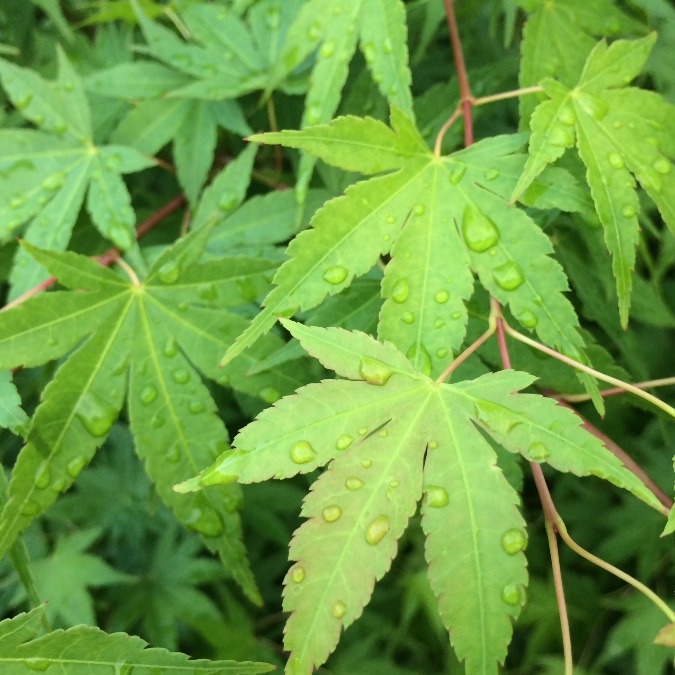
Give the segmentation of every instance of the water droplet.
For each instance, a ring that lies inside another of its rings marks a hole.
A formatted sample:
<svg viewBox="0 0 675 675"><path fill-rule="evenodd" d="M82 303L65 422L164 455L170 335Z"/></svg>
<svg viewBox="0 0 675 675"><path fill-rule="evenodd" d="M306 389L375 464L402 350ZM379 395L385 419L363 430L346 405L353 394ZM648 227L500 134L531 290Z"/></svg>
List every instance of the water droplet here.
<svg viewBox="0 0 675 675"><path fill-rule="evenodd" d="M375 546L383 539L390 529L390 518L386 515L379 515L367 526L365 533L365 538L368 544Z"/></svg>
<svg viewBox="0 0 675 675"><path fill-rule="evenodd" d="M164 344L163 353L166 357L171 358L177 354L178 350L178 346L176 341L173 336L168 336Z"/></svg>
<svg viewBox="0 0 675 675"><path fill-rule="evenodd" d="M88 461L86 457L82 456L77 456L68 462L66 467L66 471L71 478L76 478L81 472L86 465Z"/></svg>
<svg viewBox="0 0 675 675"><path fill-rule="evenodd" d="M441 348L437 350L436 354L437 358L441 358L441 359L447 356L448 352L449 351L445 348Z"/></svg>
<svg viewBox="0 0 675 675"><path fill-rule="evenodd" d="M351 445L353 441L352 437L345 434L343 434L338 437L336 444L336 448L340 451L344 451L348 449Z"/></svg>
<svg viewBox="0 0 675 675"><path fill-rule="evenodd" d="M166 419L161 413L157 413L151 420L151 427L154 429L158 429L164 426Z"/></svg>
<svg viewBox="0 0 675 675"><path fill-rule="evenodd" d="M105 437L108 433L114 422L117 417L118 411L108 403L92 392L87 392L80 400L77 407L76 415L88 432L93 436L97 438Z"/></svg>
<svg viewBox="0 0 675 675"><path fill-rule="evenodd" d="M188 407L189 411L193 414L197 414L203 412L205 409L205 404L201 401L191 401Z"/></svg>
<svg viewBox="0 0 675 675"><path fill-rule="evenodd" d="M47 670L52 663L52 661L44 658L34 657L25 658L24 663L29 669L34 671L43 672Z"/></svg>
<svg viewBox="0 0 675 675"><path fill-rule="evenodd" d="M371 43L367 43L363 48L364 57L368 63L372 64L376 57L376 51L375 46Z"/></svg>
<svg viewBox="0 0 675 675"><path fill-rule="evenodd" d="M496 179L500 176L500 171L496 169L488 169L490 170L486 171L485 176L486 180L491 181L495 180Z"/></svg>
<svg viewBox="0 0 675 675"><path fill-rule="evenodd" d="M25 202L24 196L17 194L10 196L9 202L9 206L13 209L17 209L21 207Z"/></svg>
<svg viewBox="0 0 675 675"><path fill-rule="evenodd" d="M33 97L31 93L25 93L15 100L15 105L18 110L25 110L29 105Z"/></svg>
<svg viewBox="0 0 675 675"><path fill-rule="evenodd" d="M298 464L305 464L313 461L316 457L316 452L310 443L305 440L300 440L293 444L290 452L292 461Z"/></svg>
<svg viewBox="0 0 675 675"><path fill-rule="evenodd" d="M446 321L442 319L436 319L434 323L434 328L439 329L443 327L445 325Z"/></svg>
<svg viewBox="0 0 675 675"><path fill-rule="evenodd" d="M337 285L341 283L346 279L348 275L348 271L346 267L340 265L336 265L328 268L323 275L323 279L327 282L333 285Z"/></svg>
<svg viewBox="0 0 675 675"><path fill-rule="evenodd" d="M332 505L325 508L322 513L323 520L328 523L336 522L342 515L342 510L340 506L336 505Z"/></svg>
<svg viewBox="0 0 675 675"><path fill-rule="evenodd" d="M437 303L442 304L446 302L449 298L449 293L445 290L440 290L434 294L434 299Z"/></svg>
<svg viewBox="0 0 675 675"><path fill-rule="evenodd" d="M404 302L408 299L409 295L409 285L407 279L401 278L396 282L392 288L391 293L391 298L396 302L400 304Z"/></svg>
<svg viewBox="0 0 675 675"><path fill-rule="evenodd" d="M550 456L550 452L546 446L540 441L535 441L529 446L528 450L528 454L531 460L538 462L541 462L545 460Z"/></svg>
<svg viewBox="0 0 675 675"><path fill-rule="evenodd" d="M454 320L458 320L462 318L462 314L461 311L456 311L451 314L451 318Z"/></svg>
<svg viewBox="0 0 675 675"><path fill-rule="evenodd" d="M305 576L305 570L300 565L296 565L291 572L291 580L295 583L300 583L304 580Z"/></svg>
<svg viewBox="0 0 675 675"><path fill-rule="evenodd" d="M278 390L272 387L265 387L258 392L258 396L264 401L271 404L277 401L281 396Z"/></svg>
<svg viewBox="0 0 675 675"><path fill-rule="evenodd" d="M565 106L559 111L558 115L558 119L564 124L572 127L575 123L575 117L573 109L569 107Z"/></svg>
<svg viewBox="0 0 675 675"><path fill-rule="evenodd" d="M144 405L148 405L154 401L155 401L158 395L158 391L155 386L151 385L146 385L141 391L140 396L140 400Z"/></svg>
<svg viewBox="0 0 675 675"><path fill-rule="evenodd" d="M654 161L652 165L655 171L663 175L665 175L669 173L671 169L671 165L669 161L665 157L661 157Z"/></svg>
<svg viewBox="0 0 675 675"><path fill-rule="evenodd" d="M527 544L527 534L522 530L515 527L504 532L501 538L501 546L506 553L510 555L514 555L526 548Z"/></svg>
<svg viewBox="0 0 675 675"><path fill-rule="evenodd" d="M357 490L363 487L364 485L363 481L357 477L348 477L345 482L345 486L346 486L348 490L353 491Z"/></svg>
<svg viewBox="0 0 675 675"><path fill-rule="evenodd" d="M63 173L58 172L48 177L42 182L41 187L48 191L54 191L62 187L65 181Z"/></svg>
<svg viewBox="0 0 675 675"><path fill-rule="evenodd" d="M170 462L175 464L180 461L181 455L181 451L178 443L174 443L171 447L166 454L166 459Z"/></svg>
<svg viewBox="0 0 675 675"><path fill-rule="evenodd" d="M319 24L313 23L308 30L307 35L308 39L312 41L317 41L321 34L321 28Z"/></svg>
<svg viewBox="0 0 675 675"><path fill-rule="evenodd" d="M34 478L35 486L39 489L44 489L48 487L51 479L49 463L48 460L43 460L38 467L35 474L35 480Z"/></svg>
<svg viewBox="0 0 675 675"><path fill-rule="evenodd" d="M180 275L180 266L176 260L170 260L161 266L158 271L158 276L161 282L167 284L172 284L176 282Z"/></svg>
<svg viewBox="0 0 675 675"><path fill-rule="evenodd" d="M508 261L493 270L493 277L497 285L505 291L513 291L522 285L524 281L524 276L519 266L514 261Z"/></svg>
<svg viewBox="0 0 675 675"><path fill-rule="evenodd" d="M367 357L362 357L360 361L359 370L359 374L361 378L370 384L381 386L387 383L393 373L392 369L386 364L378 360Z"/></svg>
<svg viewBox="0 0 675 675"><path fill-rule="evenodd" d="M172 378L176 383L180 384L184 384L188 382L190 378L190 373L187 369L177 368L172 371Z"/></svg>
<svg viewBox="0 0 675 675"><path fill-rule="evenodd" d="M508 584L502 589L501 598L507 604L513 606L521 606L524 602L524 593L521 587L514 584Z"/></svg>
<svg viewBox="0 0 675 675"><path fill-rule="evenodd" d="M339 600L332 606L332 613L335 618L340 619L345 615L346 611L346 606L344 602Z"/></svg>
<svg viewBox="0 0 675 675"><path fill-rule="evenodd" d="M605 101L589 94L583 93L577 93L576 100L584 111L598 121L604 118L608 111L609 107Z"/></svg>
<svg viewBox="0 0 675 675"><path fill-rule="evenodd" d="M451 183L457 185L461 181L465 174L467 169L466 165L460 162L454 162L450 170L450 174L449 179Z"/></svg>
<svg viewBox="0 0 675 675"><path fill-rule="evenodd" d="M481 212L473 205L467 204L464 211L462 223L462 231L463 237L468 247L473 251L477 253L482 253L493 247L499 240L499 231L495 223Z"/></svg>
<svg viewBox="0 0 675 675"><path fill-rule="evenodd" d="M358 430L358 434L362 436L363 436L368 432L368 428L364 426L365 427L360 427Z"/></svg>
<svg viewBox="0 0 675 675"><path fill-rule="evenodd" d="M635 216L636 214L635 208L631 205L625 205L622 209L622 214L627 218L631 218Z"/></svg>
<svg viewBox="0 0 675 675"><path fill-rule="evenodd" d="M538 318L534 313L529 310L525 309L517 317L519 321L525 328L532 329L536 326L538 322Z"/></svg>
<svg viewBox="0 0 675 675"><path fill-rule="evenodd" d="M65 479L61 478L57 478L52 484L52 488L55 492L59 493L65 490L67 486Z"/></svg>
<svg viewBox="0 0 675 675"><path fill-rule="evenodd" d="M616 169L620 169L624 168L624 161L620 154L616 152L611 152L608 156L609 163L612 167Z"/></svg>
<svg viewBox="0 0 675 675"><path fill-rule="evenodd" d="M202 509L196 508L193 512L192 517L186 521L187 527L207 537L216 537L223 533L224 528L221 520L216 511L210 508Z"/></svg>
<svg viewBox="0 0 675 675"><path fill-rule="evenodd" d="M420 216L424 214L425 212L425 205L420 203L418 203L413 207L413 211L415 215Z"/></svg>
<svg viewBox="0 0 675 675"><path fill-rule="evenodd" d="M396 222L396 218L394 216L390 215L386 217L386 222L389 224L393 224Z"/></svg>
<svg viewBox="0 0 675 675"><path fill-rule="evenodd" d="M438 442L434 440L433 440L428 443L428 448L433 450L438 448Z"/></svg>
<svg viewBox="0 0 675 675"><path fill-rule="evenodd" d="M426 488L426 502L429 507L440 508L446 506L449 502L449 497L447 492L443 487L431 485Z"/></svg>
<svg viewBox="0 0 675 675"><path fill-rule="evenodd" d="M547 138L548 142L559 147L570 148L574 143L574 134L570 127L555 126L548 129Z"/></svg>
<svg viewBox="0 0 675 675"><path fill-rule="evenodd" d="M69 128L66 122L63 118L59 117L54 122L52 126L53 130L56 134L63 134Z"/></svg>
<svg viewBox="0 0 675 675"><path fill-rule="evenodd" d="M411 361L417 370L426 376L430 376L432 371L432 363L430 355L424 346L418 342L414 342L406 353L407 358Z"/></svg>
<svg viewBox="0 0 675 675"><path fill-rule="evenodd" d="M413 314L414 313L408 312L403 313L401 316L401 320L405 323L409 325L413 323L414 323L415 318Z"/></svg>
<svg viewBox="0 0 675 675"><path fill-rule="evenodd" d="M372 460L368 459L365 459L361 461L361 466L364 468L370 468L372 465Z"/></svg>
<svg viewBox="0 0 675 675"><path fill-rule="evenodd" d="M323 43L321 48L320 53L323 58L330 58L334 54L335 48L335 44L333 40L329 40Z"/></svg>

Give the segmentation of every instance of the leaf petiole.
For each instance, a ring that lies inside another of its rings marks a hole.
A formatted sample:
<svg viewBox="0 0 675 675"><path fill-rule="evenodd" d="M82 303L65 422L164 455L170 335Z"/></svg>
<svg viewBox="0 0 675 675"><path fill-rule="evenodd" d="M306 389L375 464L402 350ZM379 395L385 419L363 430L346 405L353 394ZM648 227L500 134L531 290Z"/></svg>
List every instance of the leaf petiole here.
<svg viewBox="0 0 675 675"><path fill-rule="evenodd" d="M472 100L472 106L478 106L502 100L504 100L530 94L539 93L544 91L543 87L537 85L535 86L528 87L507 91L492 95L476 98Z"/></svg>

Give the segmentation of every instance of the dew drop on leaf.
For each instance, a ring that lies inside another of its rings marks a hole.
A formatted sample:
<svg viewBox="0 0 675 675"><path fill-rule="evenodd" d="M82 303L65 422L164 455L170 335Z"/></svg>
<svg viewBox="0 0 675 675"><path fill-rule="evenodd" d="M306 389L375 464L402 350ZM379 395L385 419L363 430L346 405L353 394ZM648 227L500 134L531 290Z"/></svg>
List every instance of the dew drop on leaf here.
<svg viewBox="0 0 675 675"><path fill-rule="evenodd" d="M368 459L365 459L361 461L361 466L364 468L370 468L372 465L372 460Z"/></svg>
<svg viewBox="0 0 675 675"><path fill-rule="evenodd" d="M340 506L336 505L331 505L322 510L322 514L323 520L328 523L336 522L342 515L342 510Z"/></svg>
<svg viewBox="0 0 675 675"><path fill-rule="evenodd" d="M501 545L503 550L510 555L514 555L526 548L527 544L527 535L523 530L516 528L511 528L503 533L501 539Z"/></svg>
<svg viewBox="0 0 675 675"><path fill-rule="evenodd" d="M321 46L320 53L323 58L330 58L334 54L335 48L335 44L333 40L328 40Z"/></svg>
<svg viewBox="0 0 675 675"><path fill-rule="evenodd" d="M371 43L367 43L363 48L364 57L368 63L372 63L376 57L376 51L375 46Z"/></svg>
<svg viewBox="0 0 675 675"><path fill-rule="evenodd" d="M279 391L272 387L265 387L258 392L258 396L264 401L271 404L279 400L280 396Z"/></svg>
<svg viewBox="0 0 675 675"><path fill-rule="evenodd" d="M562 123L566 125L571 126L575 124L575 116L573 110L569 107L565 106L560 110L558 114L558 118Z"/></svg>
<svg viewBox="0 0 675 675"><path fill-rule="evenodd" d="M370 384L381 386L387 383L393 373L392 369L386 364L379 360L368 357L362 357L359 366L359 374L361 378Z"/></svg>
<svg viewBox="0 0 675 675"><path fill-rule="evenodd" d="M348 271L345 267L340 265L336 265L328 268L323 275L323 279L328 283L335 285L342 283L346 279L348 275Z"/></svg>
<svg viewBox="0 0 675 675"><path fill-rule="evenodd" d="M316 453L311 444L305 440L300 440L293 444L290 452L292 461L298 464L305 464L310 462L315 459Z"/></svg>
<svg viewBox="0 0 675 675"><path fill-rule="evenodd" d="M42 182L41 187L48 191L54 191L62 187L64 183L64 176L62 172L58 172L48 177Z"/></svg>
<svg viewBox="0 0 675 675"><path fill-rule="evenodd" d="M166 459L170 462L174 464L180 461L181 455L180 448L178 444L179 443L175 443L169 450L166 455Z"/></svg>
<svg viewBox="0 0 675 675"><path fill-rule="evenodd" d="M237 196L235 194L225 191L221 197L218 203L218 208L222 213L227 213L231 211L236 207L238 200Z"/></svg>
<svg viewBox="0 0 675 675"><path fill-rule="evenodd" d="M294 583L300 583L304 580L305 576L305 569L298 565L293 568L291 574L291 578Z"/></svg>
<svg viewBox="0 0 675 675"><path fill-rule="evenodd" d="M442 328L445 324L446 323L445 320L441 319L436 319L434 323L434 328L438 329Z"/></svg>
<svg viewBox="0 0 675 675"><path fill-rule="evenodd" d="M336 444L336 448L340 451L344 451L348 449L351 445L353 440L351 436L343 434L338 437Z"/></svg>
<svg viewBox="0 0 675 675"><path fill-rule="evenodd" d="M414 323L415 318L412 312L406 312L401 315L401 320L405 323L409 325L413 323Z"/></svg>
<svg viewBox="0 0 675 675"><path fill-rule="evenodd" d="M406 353L407 358L411 361L417 370L426 376L430 376L432 371L432 363L430 355L424 346L418 342L414 342Z"/></svg>
<svg viewBox="0 0 675 675"><path fill-rule="evenodd" d="M163 350L163 354L167 357L170 358L176 355L178 351L178 346L174 336L170 336L166 339Z"/></svg>
<svg viewBox="0 0 675 675"><path fill-rule="evenodd" d="M443 487L431 485L426 488L426 502L429 507L438 508L446 506L449 502L449 497L447 492Z"/></svg>
<svg viewBox="0 0 675 675"><path fill-rule="evenodd" d="M92 392L87 392L80 400L77 407L76 415L88 432L94 437L99 438L106 436L110 430L117 416L117 411L108 403Z"/></svg>
<svg viewBox="0 0 675 675"><path fill-rule="evenodd" d="M18 98L15 102L15 105L18 110L25 110L29 105L33 98L32 94L26 93Z"/></svg>
<svg viewBox="0 0 675 675"><path fill-rule="evenodd" d="M466 165L460 162L454 162L450 170L450 174L449 179L451 183L457 185L462 179L466 171Z"/></svg>
<svg viewBox="0 0 675 675"><path fill-rule="evenodd" d="M553 145L566 148L571 147L574 143L574 136L571 130L567 128L558 126L553 126L548 133L547 140Z"/></svg>
<svg viewBox="0 0 675 675"><path fill-rule="evenodd" d="M635 208L631 205L625 205L622 209L622 213L626 218L630 218L634 217L636 213Z"/></svg>
<svg viewBox="0 0 675 675"><path fill-rule="evenodd" d="M188 382L190 378L190 374L188 370L180 368L172 370L171 374L174 381L179 384L184 384Z"/></svg>
<svg viewBox="0 0 675 675"><path fill-rule="evenodd" d="M469 249L477 253L482 253L493 247L499 240L500 235L497 227L492 220L487 217L471 204L467 204L464 211L462 222L462 231L463 237Z"/></svg>
<svg viewBox="0 0 675 675"><path fill-rule="evenodd" d="M441 304L446 303L449 298L449 292L443 289L436 292L434 296L434 300L438 303Z"/></svg>
<svg viewBox="0 0 675 675"><path fill-rule="evenodd" d="M24 664L26 665L28 669L33 671L42 672L46 671L53 661L47 659L36 657L29 657L24 660Z"/></svg>
<svg viewBox="0 0 675 675"><path fill-rule="evenodd" d="M37 515L40 511L40 507L37 502L32 501L28 501L21 507L21 514L27 516L33 516Z"/></svg>
<svg viewBox="0 0 675 675"><path fill-rule="evenodd" d="M534 313L529 310L525 309L517 317L520 323L526 328L531 329L536 326L538 322L538 318Z"/></svg>
<svg viewBox="0 0 675 675"><path fill-rule="evenodd" d="M616 169L620 169L624 168L624 161L620 154L616 152L611 152L608 156L608 161L611 167Z"/></svg>
<svg viewBox="0 0 675 675"><path fill-rule="evenodd" d="M497 285L505 291L513 291L522 285L524 281L524 276L518 264L512 261L508 261L493 270L493 277Z"/></svg>
<svg viewBox="0 0 675 675"><path fill-rule="evenodd" d="M74 458L68 462L66 467L66 471L71 478L76 478L80 473L87 463L87 459L83 456L79 456Z"/></svg>
<svg viewBox="0 0 675 675"><path fill-rule="evenodd" d="M358 434L362 436L363 436L367 433L368 429L368 428L364 426L365 427L360 427L358 430Z"/></svg>
<svg viewBox="0 0 675 675"><path fill-rule="evenodd" d="M340 619L345 615L346 611L346 606L344 602L339 600L332 606L332 613L335 618Z"/></svg>
<svg viewBox="0 0 675 675"><path fill-rule="evenodd" d="M502 589L501 598L507 604L511 606L519 606L524 604L524 593L521 587L514 584L508 584Z"/></svg>
<svg viewBox="0 0 675 675"><path fill-rule="evenodd" d="M378 437L384 438L385 437L389 434L388 433L387 429L383 429L378 432Z"/></svg>
<svg viewBox="0 0 675 675"><path fill-rule="evenodd" d="M118 662L114 664L114 668L113 675L131 675L133 668L133 664L126 661L121 661L123 662Z"/></svg>
<svg viewBox="0 0 675 675"><path fill-rule="evenodd" d="M550 452L546 446L540 441L535 441L529 446L528 451L528 455L532 460L537 462L541 462L545 460L550 456Z"/></svg>
<svg viewBox="0 0 675 675"><path fill-rule="evenodd" d="M317 41L321 34L321 28L319 24L313 23L310 27L307 32L307 36L309 40L313 41Z"/></svg>
<svg viewBox="0 0 675 675"><path fill-rule="evenodd" d="M654 161L652 165L655 171L663 175L665 175L669 173L671 169L671 164L666 158L662 157Z"/></svg>
<svg viewBox="0 0 675 675"><path fill-rule="evenodd" d="M408 299L409 295L409 285L407 279L403 278L397 281L392 288L391 293L391 298L396 302L400 304L404 302Z"/></svg>
<svg viewBox="0 0 675 675"><path fill-rule="evenodd" d="M445 348L441 348L437 350L436 354L437 358L443 358L447 356L448 352L449 351Z"/></svg>
<svg viewBox="0 0 675 675"><path fill-rule="evenodd" d="M44 489L48 487L50 483L51 478L49 464L47 460L43 460L38 467L35 474L35 486L39 489Z"/></svg>
<svg viewBox="0 0 675 675"><path fill-rule="evenodd" d="M363 481L357 477L351 477L346 478L345 485L348 490L353 491L357 490L363 487L364 485Z"/></svg>
<svg viewBox="0 0 675 675"><path fill-rule="evenodd" d="M432 450L437 449L438 445L438 442L434 440L433 440L428 443L428 448Z"/></svg>
<svg viewBox="0 0 675 675"><path fill-rule="evenodd" d="M59 493L65 490L67 486L66 487L66 482L63 478L59 478L54 481L52 485L52 489L56 492Z"/></svg>
<svg viewBox="0 0 675 675"><path fill-rule="evenodd" d="M193 512L193 517L185 524L191 529L207 537L215 537L221 535L224 528L221 520L217 513L211 509L195 509Z"/></svg>
<svg viewBox="0 0 675 675"><path fill-rule="evenodd" d="M390 529L390 521L389 516L383 514L378 516L373 520L371 522L366 529L365 534L365 538L368 544L375 546L383 539Z"/></svg>
<svg viewBox="0 0 675 675"><path fill-rule="evenodd" d="M9 200L9 206L13 209L18 209L25 203L25 199L22 195L16 194L11 196Z"/></svg>
<svg viewBox="0 0 675 675"><path fill-rule="evenodd" d="M158 272L158 276L161 281L166 284L172 284L176 282L180 275L180 265L172 259L161 266Z"/></svg>
<svg viewBox="0 0 675 675"><path fill-rule="evenodd" d="M198 400L190 402L188 407L189 411L193 414L197 414L202 412L205 410L205 406L203 402Z"/></svg>
<svg viewBox="0 0 675 675"><path fill-rule="evenodd" d="M495 180L496 179L500 176L500 171L496 169L488 169L490 170L486 171L485 176L486 180L491 181Z"/></svg>
<svg viewBox="0 0 675 675"><path fill-rule="evenodd" d="M577 93L576 100L584 111L596 120L600 121L604 118L608 111L609 107L605 101L589 94L583 93Z"/></svg>
<svg viewBox="0 0 675 675"><path fill-rule="evenodd" d="M140 394L140 399L142 404L147 405L155 401L158 395L158 391L154 385L146 385L142 390Z"/></svg>
<svg viewBox="0 0 675 675"><path fill-rule="evenodd" d="M420 203L417 203L413 208L414 215L421 216L425 213L425 205Z"/></svg>

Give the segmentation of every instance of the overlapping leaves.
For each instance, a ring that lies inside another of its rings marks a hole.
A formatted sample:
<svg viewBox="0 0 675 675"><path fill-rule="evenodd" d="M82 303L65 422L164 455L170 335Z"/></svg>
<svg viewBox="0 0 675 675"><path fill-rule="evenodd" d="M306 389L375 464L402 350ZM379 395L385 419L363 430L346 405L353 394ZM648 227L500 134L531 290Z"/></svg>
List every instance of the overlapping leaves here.
<svg viewBox="0 0 675 675"><path fill-rule="evenodd" d="M579 154L586 167L588 181L597 212L604 228L606 245L611 254L618 295L621 321L625 327L628 320L636 247L639 237L638 217L640 208L635 182L635 178L655 203L668 227L675 232L675 213L670 196L675 189L675 175L671 163L675 155L675 108L656 93L625 86L641 72L656 38L654 34L638 40L619 40L609 46L604 42L598 43L589 56L575 86L567 86L550 78L541 82L550 100L540 103L531 118L530 154L522 176L512 194L517 197L547 165L555 161L576 142Z"/></svg>
<svg viewBox="0 0 675 675"><path fill-rule="evenodd" d="M197 264L211 227L205 226L166 250L153 264L143 282L129 282L81 255L43 251L26 244L26 249L64 285L78 291L64 291L37 297L0 314L0 369L35 366L63 356L68 356L44 391L28 429L27 442L18 457L9 486L6 505L0 514L0 554L4 554L22 531L69 487L106 437L127 396L128 411L137 451L159 493L181 523L201 534L208 548L218 553L250 597L258 597L245 557L237 512L240 494L234 489L187 499L175 495L170 486L196 472L229 446L227 430L217 414L216 406L196 370L249 394L272 400L304 383L303 375L277 368L251 378L243 375L256 359L219 372L215 364L221 351L246 325L245 319L224 309L250 302L266 287L274 263L261 258L221 258ZM258 355L263 358L281 342L274 338Z"/></svg>
<svg viewBox="0 0 675 675"><path fill-rule="evenodd" d="M388 570L400 537L421 496L430 581L455 649L470 673L493 673L505 657L513 622L524 601L527 581L524 524L517 507L518 497L496 464L496 455L481 433L486 433L507 450L577 475L597 475L627 489L656 509L662 509L650 491L590 434L583 430L574 414L545 397L513 393L532 384L533 376L508 370L455 384L439 384L418 371L417 367L391 344L382 344L362 333L310 327L284 320L284 324L308 352L344 379L312 384L277 402L238 434L231 449L200 475L178 487L182 492L236 481L247 483L293 476L329 464L306 498L302 512L308 519L296 533L289 549L293 565L285 578L284 608L292 613L286 628L285 646L291 653L287 668L288 673L309 673L324 661L337 644L341 630L357 619L370 598L374 583Z"/></svg>

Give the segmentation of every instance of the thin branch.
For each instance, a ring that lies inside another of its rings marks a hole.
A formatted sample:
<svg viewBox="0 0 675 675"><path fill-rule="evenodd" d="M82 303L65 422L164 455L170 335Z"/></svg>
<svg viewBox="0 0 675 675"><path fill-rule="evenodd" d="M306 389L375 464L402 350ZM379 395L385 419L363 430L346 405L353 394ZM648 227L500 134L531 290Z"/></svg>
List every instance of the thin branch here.
<svg viewBox="0 0 675 675"><path fill-rule="evenodd" d="M472 101L473 106L479 106L498 101L535 93L540 93L544 91L543 87L537 85L529 87L517 89L477 98Z"/></svg>
<svg viewBox="0 0 675 675"><path fill-rule="evenodd" d="M437 158L441 156L441 148L442 142L447 132L453 124L462 113L462 109L458 106L453 113L443 125L437 134L434 147L434 154Z"/></svg>
<svg viewBox="0 0 675 675"><path fill-rule="evenodd" d="M662 378L645 381L633 384L633 386L642 389L665 386L675 385L675 377L670 377ZM555 394L556 399L574 403L591 400L591 396L587 394ZM600 395L605 398L612 396L626 393L625 388L613 388L600 391Z"/></svg>
<svg viewBox="0 0 675 675"><path fill-rule="evenodd" d="M496 326L492 324L484 333L460 354L458 355L446 369L435 381L442 384L456 369L488 339L495 332Z"/></svg>
<svg viewBox="0 0 675 675"><path fill-rule="evenodd" d="M125 260L121 257L116 260L116 264L121 268L122 268L129 278L134 286L140 286L141 284L139 279L135 272L131 266L127 264Z"/></svg>

